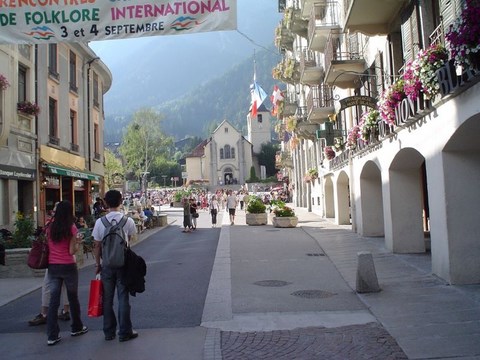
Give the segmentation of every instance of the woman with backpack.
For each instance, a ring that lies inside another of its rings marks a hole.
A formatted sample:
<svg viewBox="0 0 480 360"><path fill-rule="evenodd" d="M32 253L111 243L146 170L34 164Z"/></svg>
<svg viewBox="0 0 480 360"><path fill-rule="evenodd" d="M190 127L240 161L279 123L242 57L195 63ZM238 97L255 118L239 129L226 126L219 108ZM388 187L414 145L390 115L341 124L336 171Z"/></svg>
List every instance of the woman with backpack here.
<svg viewBox="0 0 480 360"><path fill-rule="evenodd" d="M77 236L78 230L74 223L73 208L71 203L67 201L60 201L57 206L55 213L46 233L48 241L49 251L48 279L51 293L47 317L47 332L48 338L47 345L52 346L59 342L61 338L59 334L58 315L58 310L60 303L60 296L63 282L66 287L72 321L71 328L71 336L77 336L82 335L88 332L88 327L83 325L78 296L78 271L74 254L77 252L82 241L81 235Z"/></svg>

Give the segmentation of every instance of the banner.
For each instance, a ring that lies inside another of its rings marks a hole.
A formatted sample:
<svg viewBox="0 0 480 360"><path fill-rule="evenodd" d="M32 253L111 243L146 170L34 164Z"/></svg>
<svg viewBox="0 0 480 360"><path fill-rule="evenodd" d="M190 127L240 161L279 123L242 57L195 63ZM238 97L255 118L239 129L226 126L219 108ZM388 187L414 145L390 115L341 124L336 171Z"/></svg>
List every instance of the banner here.
<svg viewBox="0 0 480 360"><path fill-rule="evenodd" d="M237 5L236 0L192 0L188 1L162 0L0 0L0 43L34 43L38 44L64 42L81 42L149 36L184 34L213 31L235 30L237 26Z"/></svg>

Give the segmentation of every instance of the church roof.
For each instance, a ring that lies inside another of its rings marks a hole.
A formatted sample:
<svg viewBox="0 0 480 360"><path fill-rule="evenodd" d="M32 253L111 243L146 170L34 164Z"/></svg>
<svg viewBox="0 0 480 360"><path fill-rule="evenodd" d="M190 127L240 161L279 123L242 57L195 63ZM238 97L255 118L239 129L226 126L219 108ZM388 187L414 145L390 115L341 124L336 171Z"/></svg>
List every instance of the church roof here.
<svg viewBox="0 0 480 360"><path fill-rule="evenodd" d="M186 156L189 157L200 157L204 156L205 152L204 147L205 149L205 147L209 141L209 139L205 139L195 147L189 155Z"/></svg>

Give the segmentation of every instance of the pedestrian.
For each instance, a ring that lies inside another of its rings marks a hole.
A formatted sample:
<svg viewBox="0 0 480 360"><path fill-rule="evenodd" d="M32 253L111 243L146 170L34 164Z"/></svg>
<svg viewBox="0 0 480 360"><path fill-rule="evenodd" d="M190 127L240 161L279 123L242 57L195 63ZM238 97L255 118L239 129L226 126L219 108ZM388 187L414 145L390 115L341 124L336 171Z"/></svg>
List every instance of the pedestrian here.
<svg viewBox="0 0 480 360"><path fill-rule="evenodd" d="M77 336L82 335L88 332L88 327L83 325L78 296L78 271L74 255L78 250L82 240L81 235L77 236L78 230L74 223L73 208L72 204L68 201L61 201L57 206L53 219L46 232L48 241L49 251L48 279L51 293L47 319L47 331L48 339L47 344L50 346L54 345L62 339L59 334L58 317L58 310L60 303L60 297L62 284L65 283L72 321L71 328L71 336Z"/></svg>
<svg viewBox="0 0 480 360"><path fill-rule="evenodd" d="M240 210L243 210L244 208L244 199L245 195L243 191L242 190L238 196L238 198L240 205Z"/></svg>
<svg viewBox="0 0 480 360"><path fill-rule="evenodd" d="M115 339L117 330L117 319L113 307L115 289L117 293L118 303L118 321L119 329L118 334L120 343L138 337L138 333L133 329L130 315L129 292L121 280L125 275L125 267L112 268L101 263L102 255L102 242L105 232L105 227L101 218L96 221L92 234L95 241L95 273L101 275L103 290L103 330L106 341L110 341ZM122 194L117 190L109 190L105 195L105 201L109 210L105 217L108 222L116 221L117 225L122 220L124 216L120 209L122 202ZM130 241L132 235L136 233L136 228L135 223L132 218L128 217L123 229L127 246Z"/></svg>
<svg viewBox="0 0 480 360"><path fill-rule="evenodd" d="M237 200L235 195L234 195L232 190L230 190L229 189L227 198L226 203L228 209L231 225L234 225L235 217L235 213L237 205Z"/></svg>
<svg viewBox="0 0 480 360"><path fill-rule="evenodd" d="M199 216L197 209L198 207L196 201L195 203L195 199L191 198L190 201L190 205L191 223L191 227L194 231L196 229L197 225L197 219Z"/></svg>
<svg viewBox="0 0 480 360"><path fill-rule="evenodd" d="M212 226L212 227L216 227L217 221L217 215L220 209L220 206L214 194L211 199L209 207L211 216Z"/></svg>
<svg viewBox="0 0 480 360"><path fill-rule="evenodd" d="M190 205L188 199L189 198L183 198L183 214L184 216L183 221L183 225L184 229L182 232L186 233L191 231L191 222Z"/></svg>

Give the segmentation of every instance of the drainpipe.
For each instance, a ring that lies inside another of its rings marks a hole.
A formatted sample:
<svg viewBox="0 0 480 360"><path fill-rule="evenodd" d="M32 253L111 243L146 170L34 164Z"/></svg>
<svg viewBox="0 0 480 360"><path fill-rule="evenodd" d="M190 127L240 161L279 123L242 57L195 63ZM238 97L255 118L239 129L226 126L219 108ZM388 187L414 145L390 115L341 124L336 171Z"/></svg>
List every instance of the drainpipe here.
<svg viewBox="0 0 480 360"><path fill-rule="evenodd" d="M87 68L87 131L88 137L87 141L88 149L88 169L90 172L92 167L91 144L91 106L90 83L90 76L91 64L95 61L100 59L99 57L95 57L86 62Z"/></svg>

